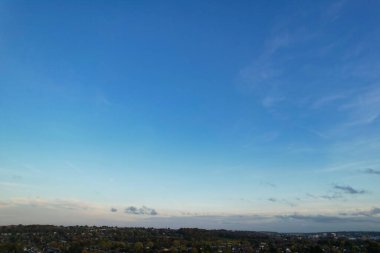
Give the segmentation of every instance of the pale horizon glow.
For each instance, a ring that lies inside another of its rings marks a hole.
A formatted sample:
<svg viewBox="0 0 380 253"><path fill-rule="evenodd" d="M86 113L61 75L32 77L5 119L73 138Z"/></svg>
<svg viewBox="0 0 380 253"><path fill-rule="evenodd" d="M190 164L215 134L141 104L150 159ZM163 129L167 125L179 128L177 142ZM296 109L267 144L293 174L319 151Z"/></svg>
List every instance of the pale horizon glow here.
<svg viewBox="0 0 380 253"><path fill-rule="evenodd" d="M304 232L350 230L380 231L380 26L379 1L360 2L347 0L313 2L309 1L208 1L128 2L122 1L56 2L1 1L0 9L0 225L21 224L90 225L165 227L190 227L289 232Z"/></svg>

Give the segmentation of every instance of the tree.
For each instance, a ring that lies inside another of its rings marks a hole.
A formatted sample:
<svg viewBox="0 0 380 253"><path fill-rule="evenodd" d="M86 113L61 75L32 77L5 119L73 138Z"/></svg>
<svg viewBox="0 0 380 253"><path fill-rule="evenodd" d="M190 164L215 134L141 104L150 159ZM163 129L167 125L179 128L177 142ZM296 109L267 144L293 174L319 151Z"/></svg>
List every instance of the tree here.
<svg viewBox="0 0 380 253"><path fill-rule="evenodd" d="M144 246L142 242L136 242L134 245L134 251L138 253L143 252L144 248Z"/></svg>

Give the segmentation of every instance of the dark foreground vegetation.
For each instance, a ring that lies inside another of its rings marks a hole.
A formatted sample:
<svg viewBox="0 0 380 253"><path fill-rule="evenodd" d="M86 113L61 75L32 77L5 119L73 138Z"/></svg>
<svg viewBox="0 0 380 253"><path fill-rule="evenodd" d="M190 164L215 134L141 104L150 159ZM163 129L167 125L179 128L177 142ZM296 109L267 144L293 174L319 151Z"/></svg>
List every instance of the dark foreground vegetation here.
<svg viewBox="0 0 380 253"><path fill-rule="evenodd" d="M187 252L191 253L204 252L251 252L329 252L333 253L368 252L366 253L380 252L380 232L348 232L301 234L287 234L264 232L229 231L223 230L181 229L128 228L76 226L69 227L36 225L26 226L20 225L16 226L6 226L0 227L0 252L24 252L35 253L39 252L48 253L68 252L72 253L97 252L135 252L139 253L156 252Z"/></svg>

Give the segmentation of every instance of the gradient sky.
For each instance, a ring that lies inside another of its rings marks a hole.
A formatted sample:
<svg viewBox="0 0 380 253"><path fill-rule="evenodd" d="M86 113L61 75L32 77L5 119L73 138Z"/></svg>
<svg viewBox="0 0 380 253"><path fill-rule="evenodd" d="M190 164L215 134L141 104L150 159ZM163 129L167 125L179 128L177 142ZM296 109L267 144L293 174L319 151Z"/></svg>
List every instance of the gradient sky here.
<svg viewBox="0 0 380 253"><path fill-rule="evenodd" d="M0 1L0 224L73 224L172 227L194 227L297 232L336 230L380 230L380 2L375 0L359 1L292 1Z"/></svg>

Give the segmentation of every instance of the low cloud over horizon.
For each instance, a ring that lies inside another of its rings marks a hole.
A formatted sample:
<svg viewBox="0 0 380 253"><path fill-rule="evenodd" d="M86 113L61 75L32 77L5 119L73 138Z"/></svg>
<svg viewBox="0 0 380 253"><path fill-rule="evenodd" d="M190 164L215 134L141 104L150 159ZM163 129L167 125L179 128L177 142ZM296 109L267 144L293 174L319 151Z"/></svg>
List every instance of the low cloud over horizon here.
<svg viewBox="0 0 380 253"><path fill-rule="evenodd" d="M123 213L117 214L117 208L108 209L111 215L106 215L106 208L92 203L82 203L79 201L61 200L53 200L52 204L49 200L18 200L5 202L0 207L0 225L30 224L79 225L135 226L180 228L181 227L198 227L208 229L224 229L262 231L287 232L314 232L343 230L366 230L367 227L373 230L380 231L380 207L375 207L351 211L341 211L326 213L286 212L282 214L267 214L263 213L253 214L240 214L242 215L212 212L196 214L188 213L184 211L158 214L155 209L144 206L140 207L130 206L125 209ZM124 214L132 214L128 216Z"/></svg>
<svg viewBox="0 0 380 253"><path fill-rule="evenodd" d="M141 215L158 215L158 214L155 209L149 208L145 206L143 206L139 208L134 206L130 206L130 207L125 208L124 212L128 214Z"/></svg>

